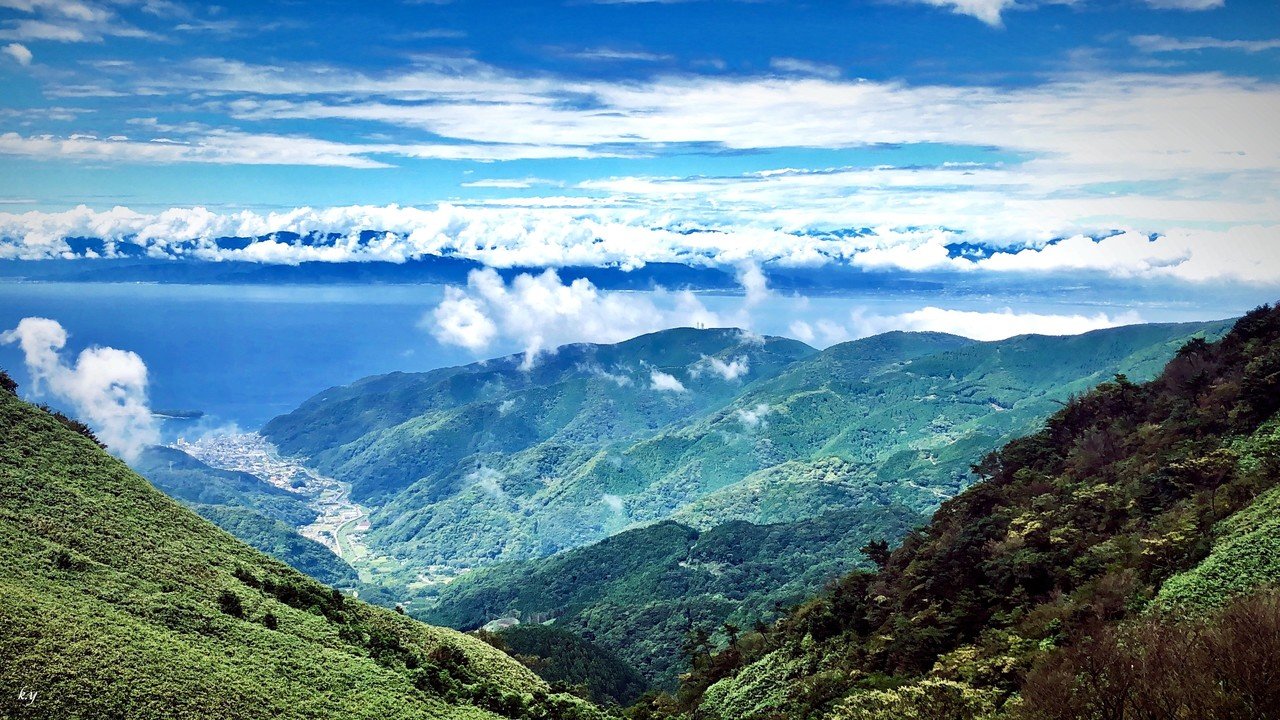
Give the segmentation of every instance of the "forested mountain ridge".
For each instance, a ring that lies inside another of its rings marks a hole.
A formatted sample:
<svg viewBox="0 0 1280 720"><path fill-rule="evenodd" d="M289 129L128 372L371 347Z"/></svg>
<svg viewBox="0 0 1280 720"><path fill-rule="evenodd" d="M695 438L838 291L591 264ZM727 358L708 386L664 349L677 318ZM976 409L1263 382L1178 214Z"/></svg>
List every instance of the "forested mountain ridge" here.
<svg viewBox="0 0 1280 720"><path fill-rule="evenodd" d="M472 567L537 557L593 542L625 529L672 517L704 529L729 520L771 523L808 519L830 508L903 505L925 513L964 487L972 457L1029 428L1069 396L1121 371L1148 378L1187 338L1221 333L1224 323L1127 326L1070 337L1023 336L989 344L937 333L890 333L835 346L819 353L796 341L752 336L736 330L676 329L608 346L575 345L529 360L522 355L424 374L383 376L328 390L263 429L286 452L305 455L324 472L354 484L358 495L375 504L368 543L402 563L394 581L412 586L423 566Z"/></svg>
<svg viewBox="0 0 1280 720"><path fill-rule="evenodd" d="M1265 306L1242 317L1219 342L1189 341L1153 381L1141 385L1122 376L1068 402L1038 432L1013 441L976 462L977 484L943 504L927 527L908 536L877 573L853 573L764 632L745 634L724 653L701 655L675 698L650 702L637 715L712 718L987 718L1274 717L1280 706L1272 650L1280 645L1280 601L1264 590L1280 580L1268 550L1276 541L1273 509L1280 464L1280 310Z"/></svg>
<svg viewBox="0 0 1280 720"><path fill-rule="evenodd" d="M574 697L555 694L536 675L492 647L455 631L432 627L345 596L252 549L170 499L100 448L85 427L25 403L11 392L7 376L0 375L6 389L0 390L0 567L0 716L19 718L370 718L465 719L599 717L599 711Z"/></svg>
<svg viewBox="0 0 1280 720"><path fill-rule="evenodd" d="M926 519L902 506L859 509L834 510L820 516L790 523L755 525L739 520L701 531L669 521L620 533L603 541L552 556L474 570L444 587L436 603L419 615L429 622L469 630L496 618L513 616L534 622L550 622L613 651L642 674L651 687L672 687L685 669L685 644L693 629L715 630L730 626L748 628L807 598L829 581L867 563L859 549L870 539L897 540Z"/></svg>

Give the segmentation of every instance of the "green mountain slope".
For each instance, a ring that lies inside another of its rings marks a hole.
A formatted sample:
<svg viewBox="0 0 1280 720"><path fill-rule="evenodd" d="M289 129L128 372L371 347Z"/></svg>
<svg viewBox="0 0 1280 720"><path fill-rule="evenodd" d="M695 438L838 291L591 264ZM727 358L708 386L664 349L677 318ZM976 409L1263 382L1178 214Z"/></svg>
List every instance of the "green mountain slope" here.
<svg viewBox="0 0 1280 720"><path fill-rule="evenodd" d="M600 449L651 435L660 428L689 421L731 401L742 388L816 351L793 340L755 337L734 329L696 330L685 328L647 335L613 345L571 345L541 357L529 368L521 355L416 376L392 375L326 391L289 415L273 420L262 431L285 452L306 454L321 471L353 484L353 498L383 505L375 511L367 541L381 551L415 564L403 573L411 583L422 565L465 566L544 555L600 539L635 522L609 490L571 482L582 466L596 463Z"/></svg>
<svg viewBox="0 0 1280 720"><path fill-rule="evenodd" d="M655 715L708 718L866 718L1265 717L1280 699L1261 659L1280 644L1280 605L1266 597L1200 620L1182 620L1161 610L1177 603L1152 603L1163 588L1166 600L1213 598L1217 602L1280 581L1265 549L1274 546L1275 528L1269 513L1280 478L1280 439L1275 431L1280 398L1280 310L1264 307L1243 317L1220 342L1189 341L1154 380L1140 386L1120 377L1066 404L1036 433L1011 441L976 464L980 482L942 505L926 529L908 536L879 573L854 573L765 632L746 635L722 654L701 656L677 697L646 708ZM1171 659L1180 657L1202 672L1184 677Z"/></svg>
<svg viewBox="0 0 1280 720"><path fill-rule="evenodd" d="M670 330L610 346L576 345L542 357L530 368L517 356L419 375L389 375L326 391L263 429L286 452L303 454L322 471L355 485L355 495L374 505L366 541L382 558L377 574L400 599L419 605L440 586L423 581L438 566L457 569L543 556L596 541L628 528L670 518L705 529L732 519L761 523L801 521L835 508L902 505L926 513L967 485L971 459L1032 427L1070 397L1119 372L1147 378L1189 337L1220 335L1227 323L1130 326L1069 337L1024 336L989 344L937 333L890 333L835 346L820 353L793 341L747 336L736 330ZM658 371L684 390L657 390Z"/></svg>
<svg viewBox="0 0 1280 720"><path fill-rule="evenodd" d="M924 519L900 506L835 511L798 522L763 526L742 522L729 523L703 532L669 521L625 532L595 544L542 559L499 565L474 571L443 588L436 605L422 616L431 622L467 629L478 627L495 618L514 616L538 622L547 621L614 651L653 684L671 688L685 667L683 651L691 631L719 632L726 622L745 628L776 615L775 606L793 604L864 562L858 548L872 539L896 540Z"/></svg>
<svg viewBox="0 0 1280 720"><path fill-rule="evenodd" d="M602 704L626 706L635 703L648 688L648 683L631 667L608 649L565 630L545 625L518 625L493 633L480 632L478 636L520 660L555 687L581 688L593 700Z"/></svg>
<svg viewBox="0 0 1280 720"><path fill-rule="evenodd" d="M407 718L596 717L598 712L574 698L550 694L545 683L509 657L474 639L347 598L252 549L165 496L87 438L8 392L0 392L0 607L0 715L18 718ZM18 702L20 690L38 694L32 703Z"/></svg>
<svg viewBox="0 0 1280 720"><path fill-rule="evenodd" d="M972 458L1033 427L1067 399L1120 372L1141 380L1153 376L1180 345L1195 335L1218 336L1229 323L1130 326L1066 337L1024 336L984 344L937 334L891 333L835 346L745 390L731 405L694 423L668 429L619 453L624 462L597 465L589 482L606 487L644 487L637 515L669 516L704 526L733 519L769 522L796 518L795 506L828 507L840 497L863 498L873 496L928 512L967 485Z"/></svg>
<svg viewBox="0 0 1280 720"><path fill-rule="evenodd" d="M146 449L132 467L166 494L182 502L200 515L257 549L329 585L352 588L358 581L355 571L324 545L299 534L295 528L313 522L317 514L298 495L271 485L251 474L213 468L177 448L154 446Z"/></svg>

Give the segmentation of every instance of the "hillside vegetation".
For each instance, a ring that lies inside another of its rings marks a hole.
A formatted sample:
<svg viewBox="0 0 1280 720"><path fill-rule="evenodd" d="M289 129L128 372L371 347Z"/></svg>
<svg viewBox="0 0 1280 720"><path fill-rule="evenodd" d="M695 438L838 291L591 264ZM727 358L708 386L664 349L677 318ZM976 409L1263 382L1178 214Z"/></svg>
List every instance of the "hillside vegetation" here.
<svg viewBox="0 0 1280 720"><path fill-rule="evenodd" d="M521 624L495 633L479 631L476 636L512 655L550 683L553 688L569 689L578 695L587 696L601 705L631 705L649 689L649 684L628 664L609 650L568 631L551 626L538 624Z"/></svg>
<svg viewBox="0 0 1280 720"><path fill-rule="evenodd" d="M536 622L549 622L611 650L645 677L650 686L673 688L680 673L686 670L686 645L696 629L723 640L726 627L746 629L777 616L777 608L797 604L828 582L866 563L859 549L871 537L896 541L925 518L902 507L836 511L803 521L759 526L738 520L703 532L669 521L622 533L603 541L548 558L494 566L473 572L444 587L437 605L422 615L430 622L471 630L496 617L513 616Z"/></svg>
<svg viewBox="0 0 1280 720"><path fill-rule="evenodd" d="M574 697L554 693L535 674L492 647L455 631L432 627L342 595L245 545L165 496L86 436L87 432L0 390L0 603L0 716L19 718L432 718L594 718L600 712ZM33 702L19 701L20 691L37 693Z"/></svg>
<svg viewBox="0 0 1280 720"><path fill-rule="evenodd" d="M462 568L540 557L596 541L628 528L672 518L704 530L729 520L770 523L804 520L835 509L903 506L926 513L968 485L971 459L1034 426L1068 398L1119 372L1149 378L1190 337L1220 335L1225 323L1131 326L1070 337L1025 336L988 344L936 333L890 333L835 346L820 353L796 341L747 335L737 330L669 330L614 345L573 345L529 360L518 356L415 375L392 374L328 390L263 429L286 453L301 454L328 475L353 483L355 498L375 507L367 543L396 562L379 569L383 580L405 588L402 598L418 604L438 586L421 584L419 576L430 566Z"/></svg>
<svg viewBox="0 0 1280 720"><path fill-rule="evenodd" d="M764 632L745 634L723 653L702 655L675 697L646 702L635 714L708 718L1146 718L1275 717L1280 708L1274 649L1280 645L1280 603L1265 588L1275 583L1273 491L1280 479L1280 310L1264 306L1240 319L1220 342L1188 341L1153 381L1139 385L1122 376L1068 402L1037 432L1008 443L976 464L977 484L943 504L927 527L908 535L877 573L853 573Z"/></svg>

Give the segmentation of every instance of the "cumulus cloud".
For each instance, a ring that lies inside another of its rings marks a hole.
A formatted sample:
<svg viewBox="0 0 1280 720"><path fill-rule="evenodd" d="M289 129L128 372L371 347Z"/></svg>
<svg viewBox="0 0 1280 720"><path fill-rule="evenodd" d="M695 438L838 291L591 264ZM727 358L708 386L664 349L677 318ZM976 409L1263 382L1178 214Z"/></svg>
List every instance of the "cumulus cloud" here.
<svg viewBox="0 0 1280 720"><path fill-rule="evenodd" d="M159 441L158 427L149 409L147 395L148 379L146 365L136 353L108 347L91 347L81 351L74 364L68 364L61 355L69 337L66 331L56 320L27 316L15 328L0 334L0 344L17 343L24 353L26 367L33 380L33 391L38 395L47 391L59 400L69 403L78 417L88 423L113 452L127 459L134 459L146 447Z"/></svg>
<svg viewBox="0 0 1280 720"><path fill-rule="evenodd" d="M678 326L715 326L719 319L689 292L643 294L600 290L586 278L564 283L553 269L537 274L520 273L508 283L493 269L471 271L465 288L449 287L445 298L429 315L425 324L439 341L477 351L485 349L499 337L519 343L524 350L526 367L531 367L539 354L571 342L618 342L645 333Z"/></svg>
<svg viewBox="0 0 1280 720"><path fill-rule="evenodd" d="M33 59L33 54L26 46L19 43L10 43L2 47L3 52L11 57L22 66L29 66Z"/></svg>
<svg viewBox="0 0 1280 720"><path fill-rule="evenodd" d="M740 408L736 410L735 415L739 421L748 429L754 430L768 424L765 419L769 415L775 411L770 405L764 403L760 403L750 408Z"/></svg>
<svg viewBox="0 0 1280 720"><path fill-rule="evenodd" d="M690 375L696 379L706 373L716 375L728 382L735 381L749 373L749 357L741 356L727 360L712 356L704 356L690 367Z"/></svg>
<svg viewBox="0 0 1280 720"><path fill-rule="evenodd" d="M680 380L673 375L657 369L651 369L650 378L650 389L661 392L668 392L681 393L686 392L686 388Z"/></svg>

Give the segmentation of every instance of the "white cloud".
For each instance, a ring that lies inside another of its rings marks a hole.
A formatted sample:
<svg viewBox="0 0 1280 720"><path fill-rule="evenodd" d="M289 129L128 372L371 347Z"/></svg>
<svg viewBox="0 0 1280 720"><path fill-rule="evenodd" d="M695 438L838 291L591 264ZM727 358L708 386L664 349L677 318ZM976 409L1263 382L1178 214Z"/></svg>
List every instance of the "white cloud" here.
<svg viewBox="0 0 1280 720"><path fill-rule="evenodd" d="M740 264L736 273L736 279L742 287L745 295L745 303L748 308L759 305L773 297L773 293L768 286L767 278L757 261L752 260Z"/></svg>
<svg viewBox="0 0 1280 720"><path fill-rule="evenodd" d="M461 187L472 188L515 189L526 189L541 185L560 185L557 181L533 177L514 179L500 178L484 179L461 183Z"/></svg>
<svg viewBox="0 0 1280 720"><path fill-rule="evenodd" d="M120 136L100 137L82 134L63 136L44 135L26 136L11 132L0 135L0 155L55 159L110 161L152 164L195 163L210 164L328 166L362 169L379 169L393 166L376 157L394 156L403 158L483 161L575 156L588 157L595 155L589 151L495 144L430 144L344 143L305 137L212 130L177 140L164 136L141 140Z"/></svg>
<svg viewBox="0 0 1280 720"><path fill-rule="evenodd" d="M668 392L681 393L686 392L686 388L680 380L673 375L657 369L651 369L650 378L650 389L661 392Z"/></svg>
<svg viewBox="0 0 1280 720"><path fill-rule="evenodd" d="M1219 8L1225 6L1225 0L1145 0L1148 5L1157 9L1167 9L1193 11L1199 11Z"/></svg>
<svg viewBox="0 0 1280 720"><path fill-rule="evenodd" d="M445 300L430 313L428 325L438 340L480 352L499 338L515 341L523 348L526 366L532 366L539 354L571 342L614 343L645 333L677 326L716 325L718 319L689 292L643 294L599 290L589 281L581 278L565 284L552 269L536 275L521 273L507 283L494 269L471 271L466 288L449 287Z"/></svg>
<svg viewBox="0 0 1280 720"><path fill-rule="evenodd" d="M569 57L581 60L615 62L626 62L630 61L641 62L658 62L672 59L671 55L634 50L628 50L606 47L597 47L569 53Z"/></svg>
<svg viewBox="0 0 1280 720"><path fill-rule="evenodd" d="M624 509L624 501L620 496L606 493L602 495L602 501L614 514L621 514Z"/></svg>
<svg viewBox="0 0 1280 720"><path fill-rule="evenodd" d="M486 494L496 499L506 499L506 493L501 486L503 476L500 472L486 466L482 466L464 477L464 483L470 487L476 487Z"/></svg>
<svg viewBox="0 0 1280 720"><path fill-rule="evenodd" d="M853 335L850 329L844 325L829 319L822 319L811 323L807 321L797 320L791 323L789 330L793 337L816 347L825 347L852 339Z"/></svg>
<svg viewBox="0 0 1280 720"><path fill-rule="evenodd" d="M705 373L711 373L728 382L735 381L749 373L749 358L745 356L736 357L727 361L717 357L704 355L701 359L690 367L690 375L695 378L701 377Z"/></svg>
<svg viewBox="0 0 1280 720"><path fill-rule="evenodd" d="M1262 284L1280 283L1280 207L1271 199L1276 219L1248 222L1247 206L1227 204L1221 210L1236 217L1214 218L1224 229L1206 229L1207 216L1183 225L1167 219L1157 238L1140 226L1097 240L1066 223L1055 233L1056 222L1038 229L979 225L968 230L874 225L859 233L824 234L760 226L761 218L702 224L688 216L677 226L659 225L671 217L633 209L439 207L362 206L296 209L262 214L246 211L219 214L203 208L175 208L151 215L120 207L98 212L83 206L66 212L0 213L0 258L57 258L70 253L65 237L98 237L113 245L126 240L143 246L151 256L272 263L395 261L442 255L471 259L493 267L611 266L631 269L658 262L735 268L745 291L744 312L771 297L760 263L801 268L843 263L856 268L897 271L1046 273L1073 271L1127 278L1166 278L1193 281L1230 279ZM975 241L1003 250L985 258L953 256L949 245ZM479 348L491 342L495 331L483 323L459 325L457 334L470 333L475 340L456 343ZM480 308L454 294L451 316L475 319ZM694 319L750 328L750 316L744 313L727 319L690 315ZM294 244L270 237L281 232L319 235L316 242ZM244 247L222 248L214 240L221 237L260 238ZM945 222L942 206L936 219L917 207L917 220ZM1028 220L1043 219L1049 209L1031 205L1025 211L1040 210ZM1131 198L1108 202L1133 208ZM361 239L363 232L377 233L372 239ZM856 217L834 218L856 223Z"/></svg>
<svg viewBox="0 0 1280 720"><path fill-rule="evenodd" d="M3 52L11 57L22 66L29 66L33 59L33 54L26 46L19 43L9 43L3 47Z"/></svg>
<svg viewBox="0 0 1280 720"><path fill-rule="evenodd" d="M740 408L736 410L735 415L739 421L747 428L753 430L761 427L767 425L765 418L775 411L770 405L764 403L760 403L751 408Z"/></svg>
<svg viewBox="0 0 1280 720"><path fill-rule="evenodd" d="M881 143L957 143L1045 154L1045 167L1106 167L1112 179L1148 169L1197 166L1221 170L1244 161L1269 167L1278 141L1254 120L1275 112L1278 100L1273 83L1214 74L1162 75L1063 75L1034 86L924 85L814 77L718 77L671 75L625 83L520 75L472 60L429 58L402 72L371 76L319 65L259 66L220 60L205 61L190 74L148 79L147 87L176 94L195 86L240 96L227 109L244 119L344 119L380 122L429 132L460 141L538 146L548 148L626 147L680 143L712 143L736 150L781 147L853 147ZM1008 3L975 2L969 10L981 14ZM590 103L565 104L565 93L591 99ZM1242 151L1247 159L1222 157L1220 150ZM1194 132L1207 124L1221 129L1215 133Z"/></svg>
<svg viewBox="0 0 1280 720"><path fill-rule="evenodd" d="M446 298L430 313L434 324L434 335L443 342L464 347L474 351L479 351L489 346L498 335L498 326L486 313L486 309L481 301L467 295L465 291L453 286L446 288Z"/></svg>
<svg viewBox="0 0 1280 720"><path fill-rule="evenodd" d="M46 390L59 399L70 404L78 417L88 423L99 437L112 451L128 459L136 458L141 449L159 442L159 433L148 406L147 395L147 366L136 353L108 347L91 347L81 351L73 366L66 364L60 354L67 342L67 332L57 321L38 317L23 318L16 328L0 334L0 344L18 343L24 353L26 366L34 382L33 391L38 395Z"/></svg>
<svg viewBox="0 0 1280 720"><path fill-rule="evenodd" d="M86 2L81 0L0 0L0 7L24 13L24 17L8 19L0 27L0 38L22 40L34 40L64 42L98 42L107 37L158 39L157 35L122 21L105 3Z"/></svg>
<svg viewBox="0 0 1280 720"><path fill-rule="evenodd" d="M886 316L855 313L850 329L853 337L863 337L894 330L943 332L985 341L998 340L1024 334L1069 335L1105 328L1143 322L1135 311L1113 316L1101 313L1091 316L1016 312L1009 308L987 312L944 309L930 306L911 312Z"/></svg>
<svg viewBox="0 0 1280 720"><path fill-rule="evenodd" d="M843 73L838 66L795 58L784 57L770 59L770 68L776 71L788 74L809 75L830 78L837 78Z"/></svg>
<svg viewBox="0 0 1280 720"><path fill-rule="evenodd" d="M662 154L685 142L736 150L929 143L1003 149L1017 159L983 165L953 164L936 167L780 169L734 177L611 177L590 179L562 194L489 200L489 207L521 207L544 214L483 225L498 241L468 240L466 252L505 267L521 255L558 265L556 256L625 258L633 263L714 254L722 262L818 263L859 253L862 266L935 268L949 265L940 236L1039 245L1053 238L1121 229L1160 234L1179 227L1205 227L1204 238L1231 225L1280 226L1279 135L1256 118L1280 116L1280 86L1272 80L1212 73L1111 75L1089 72L1053 75L1038 83L1012 85L925 85L816 76L662 74L623 83L514 72L466 58L418 57L404 67L373 74L317 63L258 65L215 59L109 82L95 75L90 82L122 97L151 92L179 99L197 88L210 94L209 109L243 122L348 120L392 125L400 138L428 134L428 143L341 143L204 129L168 133L138 125L147 138L110 142L94 137L0 136L0 152L31 157L130 162L309 163L378 169L400 158L504 159ZM876 238L802 241L775 231L874 227ZM991 19L1011 4L991 1L959 5L946 5ZM673 219L726 233L691 237L662 231ZM478 181L475 186L523 190L530 179ZM297 259L307 250L263 246L253 252ZM413 253L416 241L387 250ZM579 210L546 220L546 211Z"/></svg>
<svg viewBox="0 0 1280 720"><path fill-rule="evenodd" d="M1018 4L1015 0L916 0L926 4L950 9L955 13L967 15L974 17L989 25L998 26L1002 25L1002 14L1004 10L1014 7Z"/></svg>
<svg viewBox="0 0 1280 720"><path fill-rule="evenodd" d="M618 369L618 371L612 372L606 370L598 364L595 363L579 364L578 369L586 374L606 380L613 383L619 387L626 387L633 384L631 377Z"/></svg>
<svg viewBox="0 0 1280 720"><path fill-rule="evenodd" d="M1184 38L1179 38L1157 35L1140 35L1130 38L1131 45L1142 51L1152 53L1187 52L1209 49L1232 50L1254 53L1280 49L1280 39L1256 40L1229 40L1203 36Z"/></svg>

